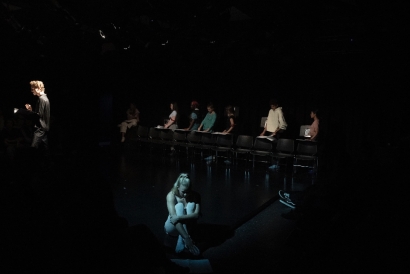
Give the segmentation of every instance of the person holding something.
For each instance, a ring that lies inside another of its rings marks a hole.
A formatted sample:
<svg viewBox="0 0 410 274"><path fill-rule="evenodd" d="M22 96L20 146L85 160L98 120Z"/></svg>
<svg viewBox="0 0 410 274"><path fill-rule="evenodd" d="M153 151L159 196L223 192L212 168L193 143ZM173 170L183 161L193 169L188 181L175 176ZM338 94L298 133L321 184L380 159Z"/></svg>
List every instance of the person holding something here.
<svg viewBox="0 0 410 274"><path fill-rule="evenodd" d="M234 112L234 108L230 105L228 105L225 109L226 123L225 130L221 133L225 133L235 134L236 132L236 124Z"/></svg>
<svg viewBox="0 0 410 274"><path fill-rule="evenodd" d="M178 123L177 125L178 117L178 106L176 102L174 102L170 104L170 108L172 112L171 113L169 116L169 117L168 121L164 124L164 128L168 128L172 130L178 129Z"/></svg>
<svg viewBox="0 0 410 274"><path fill-rule="evenodd" d="M191 104L191 109L192 111L189 117L190 124L189 124L188 128L185 128L185 130L198 130L199 124L198 119L199 121L199 105L197 101L192 101Z"/></svg>
<svg viewBox="0 0 410 274"><path fill-rule="evenodd" d="M35 129L33 138L31 146L37 148L42 144L47 152L49 147L48 144L48 134L50 127L50 103L48 98L45 93L45 89L44 85L42 81L35 80L30 82L31 91L33 95L38 97L34 110L30 104L26 104L25 106L27 110L36 114L39 118L35 125Z"/></svg>
<svg viewBox="0 0 410 274"><path fill-rule="evenodd" d="M278 104L277 100L273 99L271 100L270 101L270 106L271 108L268 114L268 116L265 124L264 129L260 136L272 136L276 138L277 139L279 139L281 134L286 130L287 126L282 110L282 107L279 107Z"/></svg>
<svg viewBox="0 0 410 274"><path fill-rule="evenodd" d="M208 112L200 125L198 129L198 131L203 132L208 132L212 133L213 131L213 127L214 127L217 116L214 110L214 107L212 103L209 103L207 106L207 110Z"/></svg>
<svg viewBox="0 0 410 274"><path fill-rule="evenodd" d="M315 109L311 111L310 116L313 120L313 122L310 127L309 132L310 137L309 138L310 141L316 141L318 140L319 128L319 119L318 114L319 116L319 111L316 109Z"/></svg>

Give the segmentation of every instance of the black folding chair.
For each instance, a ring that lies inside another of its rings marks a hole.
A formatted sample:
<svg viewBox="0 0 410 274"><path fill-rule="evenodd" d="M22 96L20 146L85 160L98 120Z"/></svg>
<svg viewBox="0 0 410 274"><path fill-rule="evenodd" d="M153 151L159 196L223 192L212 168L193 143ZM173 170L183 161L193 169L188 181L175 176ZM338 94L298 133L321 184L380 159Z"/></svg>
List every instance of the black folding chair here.
<svg viewBox="0 0 410 274"><path fill-rule="evenodd" d="M199 133L202 134L201 138L201 142L199 146L197 146L201 151L201 158L203 158L204 153L202 152L207 151L208 153L208 155L212 156L210 152L212 147L216 146L215 145L215 141L216 141L215 135L214 135L210 133Z"/></svg>
<svg viewBox="0 0 410 274"><path fill-rule="evenodd" d="M189 133L189 131L175 130L174 133L173 137L174 141L174 145L176 149L176 151L180 152L180 147L187 143L187 133Z"/></svg>
<svg viewBox="0 0 410 274"><path fill-rule="evenodd" d="M161 131L159 129L152 127L149 129L147 142L148 142L150 149L151 150L152 150L154 146L162 145L162 141L160 137L160 135Z"/></svg>
<svg viewBox="0 0 410 274"><path fill-rule="evenodd" d="M272 157L276 159L276 165L279 169L280 161L282 159L284 159L285 165L285 171L287 168L288 161L294 157L294 140L292 139L278 139L277 145L275 151L272 153Z"/></svg>
<svg viewBox="0 0 410 274"><path fill-rule="evenodd" d="M233 135L231 134L218 134L216 138L215 144L216 145L211 147L211 150L215 152L215 159L217 162L218 158L218 152L225 152L226 154L226 158L230 159L230 152L232 151L233 141Z"/></svg>
<svg viewBox="0 0 410 274"><path fill-rule="evenodd" d="M252 136L244 135L239 135L236 142L235 147L232 151L233 152L235 161L237 162L238 158L238 154L242 154L246 155L246 164L247 164L249 160L249 156L253 146L253 138Z"/></svg>
<svg viewBox="0 0 410 274"><path fill-rule="evenodd" d="M193 152L192 155L195 155L195 150L200 147L201 140L202 134L198 133L194 131L191 131L191 132L187 134L185 143L180 143L179 146L182 147L186 147L187 156L188 158L190 154L189 151L190 148Z"/></svg>
<svg viewBox="0 0 410 274"><path fill-rule="evenodd" d="M169 129L167 130L161 130L160 135L161 142L160 142L163 146L163 150L165 153L166 148L169 147L173 147L175 143L174 140L173 135L174 137L174 131L173 131Z"/></svg>
<svg viewBox="0 0 410 274"><path fill-rule="evenodd" d="M255 164L255 156L264 157L268 157L271 159L270 162L271 164L272 160L272 147L273 147L272 143L273 142L263 138L256 138L252 149L250 153L253 157L252 156L253 166L254 168ZM269 164L269 162L270 161L266 160L266 163Z"/></svg>
<svg viewBox="0 0 410 274"><path fill-rule="evenodd" d="M294 157L293 168L293 173L297 173L296 172L297 167L301 167L312 168L315 173L317 172L318 163L317 148L317 143L315 142L306 141L304 142L299 142L297 148L296 153ZM304 165L299 164L301 160Z"/></svg>

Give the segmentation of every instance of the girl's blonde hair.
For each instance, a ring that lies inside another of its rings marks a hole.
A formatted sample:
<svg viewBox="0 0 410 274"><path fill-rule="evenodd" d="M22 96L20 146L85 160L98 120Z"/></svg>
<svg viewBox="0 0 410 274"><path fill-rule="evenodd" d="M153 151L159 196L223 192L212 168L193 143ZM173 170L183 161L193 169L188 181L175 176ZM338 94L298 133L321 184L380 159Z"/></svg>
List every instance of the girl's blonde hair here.
<svg viewBox="0 0 410 274"><path fill-rule="evenodd" d="M186 186L188 190L191 187L189 175L186 173L181 173L178 177L173 186L171 190L171 192L175 195L179 196L179 192L178 189L180 185Z"/></svg>

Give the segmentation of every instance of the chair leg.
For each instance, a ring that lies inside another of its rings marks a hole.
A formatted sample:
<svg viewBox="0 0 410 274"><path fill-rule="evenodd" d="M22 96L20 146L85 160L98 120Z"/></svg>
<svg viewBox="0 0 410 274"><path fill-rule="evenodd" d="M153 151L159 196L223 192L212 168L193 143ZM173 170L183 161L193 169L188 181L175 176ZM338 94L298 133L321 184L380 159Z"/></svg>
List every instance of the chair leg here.
<svg viewBox="0 0 410 274"><path fill-rule="evenodd" d="M269 162L269 155L268 158L266 162L267 164L266 172L269 172L269 168L272 163L273 162Z"/></svg>

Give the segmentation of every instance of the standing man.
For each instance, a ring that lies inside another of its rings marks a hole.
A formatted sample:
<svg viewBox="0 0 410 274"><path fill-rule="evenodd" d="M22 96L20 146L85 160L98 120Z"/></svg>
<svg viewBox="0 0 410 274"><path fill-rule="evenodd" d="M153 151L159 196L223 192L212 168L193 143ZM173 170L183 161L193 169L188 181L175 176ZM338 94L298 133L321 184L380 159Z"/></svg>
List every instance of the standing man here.
<svg viewBox="0 0 410 274"><path fill-rule="evenodd" d="M50 104L47 95L45 94L45 90L44 85L42 81L36 81L30 81L31 91L34 96L39 96L36 105L33 111L31 104L26 104L25 106L27 110L33 112L39 116L39 118L35 125L36 130L35 130L33 139L32 143L32 147L38 148L42 142L47 152L48 150L48 134L50 123Z"/></svg>
<svg viewBox="0 0 410 274"><path fill-rule="evenodd" d="M282 110L282 108L278 106L278 104L277 100L274 99L270 100L270 106L271 108L268 115L263 132L259 136L264 136L265 134L269 136L275 136L277 140L278 139L280 138L281 133L282 133L286 130L287 126Z"/></svg>

